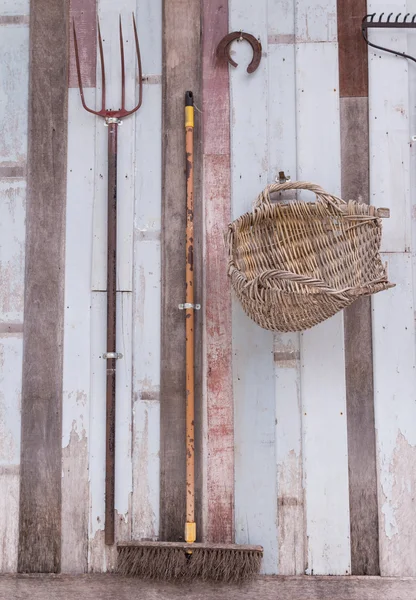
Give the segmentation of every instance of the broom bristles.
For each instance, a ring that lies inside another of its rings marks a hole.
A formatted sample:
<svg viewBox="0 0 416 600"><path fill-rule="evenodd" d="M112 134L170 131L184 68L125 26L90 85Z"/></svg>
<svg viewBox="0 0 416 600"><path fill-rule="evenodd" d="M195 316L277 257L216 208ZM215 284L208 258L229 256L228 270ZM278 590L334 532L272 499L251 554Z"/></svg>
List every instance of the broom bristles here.
<svg viewBox="0 0 416 600"><path fill-rule="evenodd" d="M227 548L223 546L217 547L198 547L197 545L190 550L188 544L167 546L154 543L150 545L143 544L137 545L118 546L118 571L121 575L136 577L148 580L177 581L191 581L195 579L231 583L240 583L250 580L259 573L262 556L262 547L256 547L249 549L239 549L238 546Z"/></svg>

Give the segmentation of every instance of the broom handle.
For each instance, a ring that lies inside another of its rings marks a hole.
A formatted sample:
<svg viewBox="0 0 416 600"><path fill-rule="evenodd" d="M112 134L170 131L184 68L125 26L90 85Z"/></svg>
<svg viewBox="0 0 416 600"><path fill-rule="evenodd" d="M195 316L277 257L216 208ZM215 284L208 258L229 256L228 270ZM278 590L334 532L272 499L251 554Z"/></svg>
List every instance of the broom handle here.
<svg viewBox="0 0 416 600"><path fill-rule="evenodd" d="M193 164L194 160L193 149L194 117L193 93L188 91L185 97L185 136L186 164L186 288L185 302L187 306L185 314L186 332L186 510L185 541L190 544L196 541L195 508L195 476L194 453L194 306L193 265L193 239L194 235L193 228L194 201L193 196Z"/></svg>

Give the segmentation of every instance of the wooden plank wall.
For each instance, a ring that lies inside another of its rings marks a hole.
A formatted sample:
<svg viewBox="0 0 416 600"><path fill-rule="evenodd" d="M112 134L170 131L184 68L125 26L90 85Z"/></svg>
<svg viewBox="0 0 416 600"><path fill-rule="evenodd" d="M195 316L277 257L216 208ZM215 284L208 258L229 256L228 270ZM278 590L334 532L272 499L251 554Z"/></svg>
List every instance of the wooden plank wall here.
<svg viewBox="0 0 416 600"><path fill-rule="evenodd" d="M134 102L135 84L130 12L137 16L144 75L143 107L120 128L119 191L118 341L124 358L118 362L116 445L116 539L182 539L184 518L184 413L183 314L175 308L183 298L184 210L183 99L186 88L195 91L198 165L203 167L203 179L196 182L198 300L198 406L198 535L200 539L264 545L263 573L287 575L346 574L415 576L415 394L414 177L416 157L409 137L416 132L415 73L404 60L370 50L367 74L367 51L360 39L359 22L366 9L364 0L218 1L200 4L187 1L124 0L116 6L109 0L72 1L70 9L79 26L86 99L93 106L100 95L101 73L95 57L96 14L100 17L107 67L108 106L118 105L120 85L117 15L122 12L126 52L128 102ZM45 526L29 545L23 529L35 513L25 492L19 504L19 486L26 490L31 481L27 467L35 455L28 430L32 416L30 335L41 322L34 312L48 308L30 299L45 290L32 282L48 270L36 260L35 212L37 161L31 144L29 237L25 240L28 64L28 1L4 1L0 11L1 89L7 89L7 100L0 121L5 133L0 144L0 283L0 538L0 571L45 570L72 573L113 571L116 551L104 545L105 383L106 239L106 130L101 121L81 109L71 50L67 113L65 107L66 86L58 76L62 102L55 126L63 148L68 138L68 161L61 165L59 197L48 243L54 244L55 293L54 344L48 364L54 366L53 390L39 405L53 404L50 444L52 469L39 510L50 504L51 543L44 553ZM231 294L226 277L222 235L229 220L250 209L257 194L282 170L294 179L315 181L332 192L391 207L391 219L384 222L383 253L396 288L361 302L314 329L300 334L274 335L252 324ZM215 46L226 32L242 29L260 37L264 51L259 69L251 76L244 70L252 52L245 42L231 47L239 68L220 67L214 57ZM416 36L371 32L374 38L416 54ZM368 3L368 10L416 12L416 0ZM48 15L58 19L63 33L63 5L53 1L39 21L36 11L32 16L35 38ZM20 476L22 361L24 335L28 340L23 377L23 470ZM30 250L26 279L26 319L23 327L25 241ZM303 594L328 593L317 583L304 583ZM291 579L275 588L294 594ZM41 435L34 442L40 454L46 448ZM33 47L34 75L41 42ZM42 457L34 466L44 474ZM32 97L42 92L32 85Z"/></svg>
<svg viewBox="0 0 416 600"><path fill-rule="evenodd" d="M0 438L0 538L3 542L0 546L0 572L17 571L19 507L20 442L21 432L20 408L21 402L24 282L27 134L28 70L29 55L28 2L3 2L0 11L0 77L2 93L2 109L0 113L0 128L3 133L0 140L0 195L1 201L0 238Z"/></svg>

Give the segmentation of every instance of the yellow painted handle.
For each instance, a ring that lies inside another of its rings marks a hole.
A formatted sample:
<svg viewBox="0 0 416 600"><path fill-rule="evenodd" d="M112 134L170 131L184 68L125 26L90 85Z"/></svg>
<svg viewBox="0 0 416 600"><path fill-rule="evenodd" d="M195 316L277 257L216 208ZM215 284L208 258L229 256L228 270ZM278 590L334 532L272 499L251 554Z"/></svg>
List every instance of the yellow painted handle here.
<svg viewBox="0 0 416 600"><path fill-rule="evenodd" d="M185 106L185 128L192 127L194 127L194 107L192 106Z"/></svg>

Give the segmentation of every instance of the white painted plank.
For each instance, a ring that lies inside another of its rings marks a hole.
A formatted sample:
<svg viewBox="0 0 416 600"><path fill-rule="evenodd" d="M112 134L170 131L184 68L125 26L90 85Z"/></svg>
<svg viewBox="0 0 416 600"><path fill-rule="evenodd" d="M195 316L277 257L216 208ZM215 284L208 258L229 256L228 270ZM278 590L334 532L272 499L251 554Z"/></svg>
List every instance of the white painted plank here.
<svg viewBox="0 0 416 600"><path fill-rule="evenodd" d="M344 340L343 314L339 313L335 317L316 327L303 333L301 337L301 388L303 419L303 460L306 512L307 560L307 574L345 574L350 572L350 558L348 472ZM334 194L340 194L340 138L338 76L338 50L336 42L298 44L296 52L297 96L298 178L318 183Z"/></svg>
<svg viewBox="0 0 416 600"><path fill-rule="evenodd" d="M277 570L277 508L275 482L276 463L275 446L275 400L273 362L273 333L261 329L244 314L240 305L233 299L233 379L235 406L235 526L237 543L258 543L264 546L263 572L274 574ZM231 150L232 172L232 213L234 218L251 208L254 198L268 182L269 172L268 157L268 77L267 60L263 60L255 73L248 75L245 67L251 60L250 45L234 43L233 48L238 69L230 69L231 87ZM250 0L238 1L232 0L229 5L230 31L242 29L252 33L266 45L267 35L267 1L255 2Z"/></svg>
<svg viewBox="0 0 416 600"><path fill-rule="evenodd" d="M388 264L389 276L397 285L394 289L375 295L373 301L374 370L376 437L378 460L380 549L381 575L404 576L414 576L416 572L416 507L414 499L416 492L416 371L414 304L411 255L402 253L383 255Z"/></svg>
<svg viewBox="0 0 416 600"><path fill-rule="evenodd" d="M0 15L29 15L29 8L30 0L2 0L0 7Z"/></svg>
<svg viewBox="0 0 416 600"><path fill-rule="evenodd" d="M2 542L0 546L0 572L15 572L17 568L18 531L19 513L19 476L20 454L20 421L21 387L22 341L21 335L7 334L0 337L0 491L0 538Z"/></svg>
<svg viewBox="0 0 416 600"><path fill-rule="evenodd" d="M124 0L116 4L110 0L101 0L98 7L106 67L106 108L119 109L121 101L121 78L119 34L118 23L120 14L122 15L126 76L126 108L133 108L138 93L135 51L131 14L136 10L136 0ZM133 224L134 204L135 140L135 117L131 116L124 119L118 131L118 202L117 225L118 246L117 253L117 289L121 291L132 291ZM94 212L94 235L92 285L93 290L106 290L107 238L107 131L102 118L96 118L96 182ZM97 67L97 91L96 102L97 108L101 108L101 70L98 60Z"/></svg>
<svg viewBox="0 0 416 600"><path fill-rule="evenodd" d="M160 239L161 217L161 179L162 135L161 126L162 104L161 76L162 70L162 0L137 0L137 15L145 82L143 88L143 104L136 116L136 170L134 224L134 266L133 287L134 291L133 310L133 395L134 399L133 418L133 464L132 539L157 539L159 531L160 462L159 458L160 440L160 358L161 274Z"/></svg>
<svg viewBox="0 0 416 600"><path fill-rule="evenodd" d="M278 574L283 575L303 574L305 567L305 547L303 481L302 462L302 427L300 385L300 337L298 333L276 334L274 338L274 350L276 398L276 444L278 511ZM295 12L295 1L284 3L273 1L269 2L269 14L268 23L269 31L268 66L271 76L269 82L269 178L271 182L281 170L295 181L297 177L295 46L294 42Z"/></svg>
<svg viewBox="0 0 416 600"><path fill-rule="evenodd" d="M409 215L410 207L410 185L409 176L410 142L411 134L409 130L409 87L408 83L409 65L408 61L369 47L369 106L370 140L370 202L377 206L389 207L391 211L390 218L383 223L383 231L382 249L386 252L403 252L409 249L411 236ZM369 39L375 43L402 52L407 52L407 36L403 30L370 30ZM407 12L406 1L381 2L377 0L370 0L368 4L368 13L385 11L385 16L391 12L395 14Z"/></svg>
<svg viewBox="0 0 416 600"><path fill-rule="evenodd" d="M24 285L24 271L25 265L24 261L25 245L25 213L26 183L21 180L0 180L1 217L0 222L0 322L23 323Z"/></svg>
<svg viewBox="0 0 416 600"><path fill-rule="evenodd" d="M91 392L89 462L90 482L90 500L91 506L89 534L89 571L100 572L115 569L116 557L115 547L109 547L104 545L105 505L105 427L106 393L106 363L102 356L106 349L106 292L92 292L91 335ZM130 524L128 516L130 510L131 476L131 327L131 292L117 294L117 351L124 355L117 363L116 396L116 471L115 485L116 538L130 538Z"/></svg>
<svg viewBox="0 0 416 600"><path fill-rule="evenodd" d="M63 452L62 509L62 546L61 555L63 572L80 573L87 572L89 503L88 462L89 410L91 369L90 334L91 302L92 228L94 176L95 125L89 114L80 108L78 88L69 89L68 108L68 155L65 278L65 300L62 439ZM94 102L95 90L85 90L86 102Z"/></svg>
<svg viewBox="0 0 416 600"><path fill-rule="evenodd" d="M296 41L300 43L304 42L308 43L315 42L337 42L337 16L336 1L332 0L310 0L306 2L305 0L295 0L296 12Z"/></svg>
<svg viewBox="0 0 416 600"><path fill-rule="evenodd" d="M1 26L0 45L0 53L1 57L0 66L0 129L2 133L0 137L0 166L18 166L25 168L27 148L27 119L28 91L29 29L26 24L9 26ZM0 14L6 9L0 8Z"/></svg>

